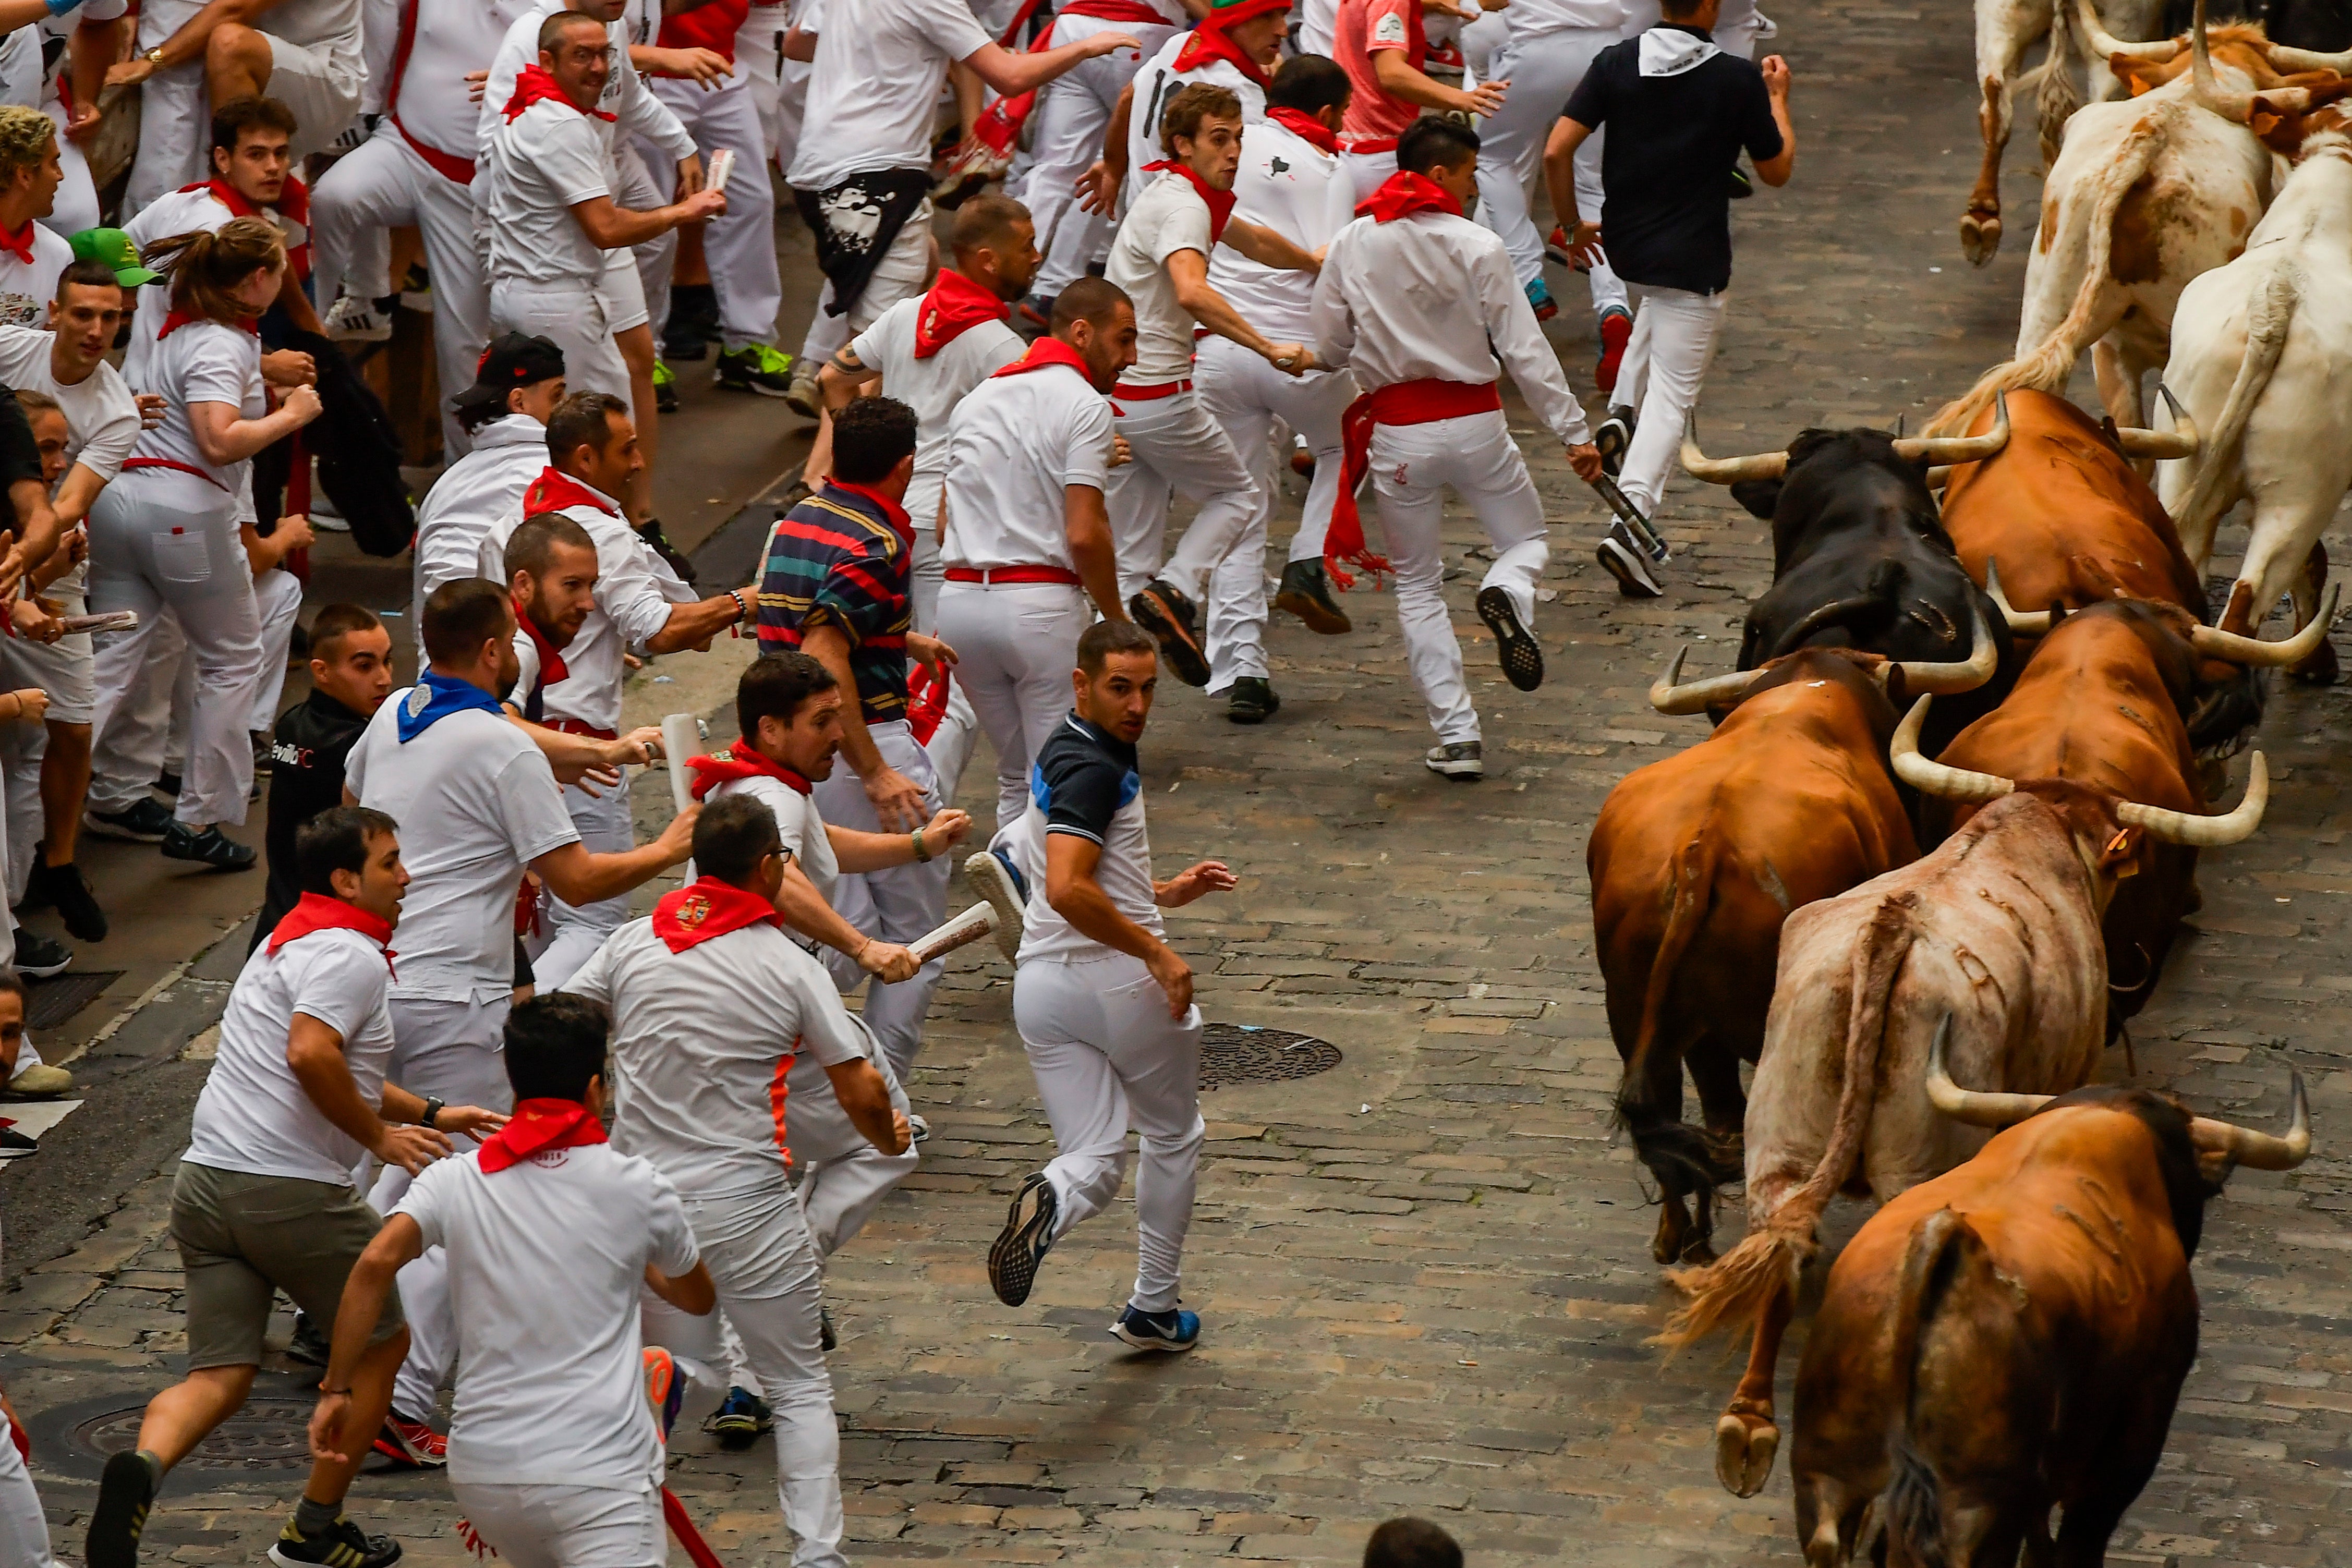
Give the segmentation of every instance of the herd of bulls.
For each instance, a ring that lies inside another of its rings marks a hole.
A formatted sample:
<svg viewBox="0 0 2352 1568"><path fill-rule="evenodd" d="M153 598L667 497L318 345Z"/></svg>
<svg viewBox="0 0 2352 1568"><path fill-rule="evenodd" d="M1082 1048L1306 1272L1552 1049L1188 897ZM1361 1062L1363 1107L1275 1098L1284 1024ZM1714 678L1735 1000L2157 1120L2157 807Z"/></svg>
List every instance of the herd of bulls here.
<svg viewBox="0 0 2352 1568"><path fill-rule="evenodd" d="M2000 389L1959 434L1909 440L1867 429L1804 431L1782 452L1711 460L1686 439L1683 465L1772 524L1773 584L1748 610L1738 673L1685 682L1685 649L1650 691L1659 712L1714 717L1710 737L1620 782L1596 821L1587 856L1610 1023L1624 1064L1619 1114L1664 1197L1654 1250L1687 1299L1662 1338L1681 1346L1722 1328L1753 1332L1749 1364L1715 1433L1718 1478L1742 1497L1761 1489L1779 1449L1773 1369L1824 1207L1842 1192L1883 1205L1835 1262L1797 1375L1791 1457L1799 1535L1812 1568L1867 1554L1894 1563L2005 1568L2019 1556L2090 1565L2156 1465L2198 1333L2189 1267L2203 1207L2233 1164L2289 1169L2311 1146L2299 1076L2290 1133L2273 1137L2198 1117L2168 1093L2087 1084L2151 991L2181 918L2195 909L2197 853L2254 833L2269 797L2263 757L2252 754L2241 802L2219 810L2228 764L2260 719L2266 668L2319 675L2335 589L2279 643L2205 622L2201 577L2141 465L2197 461L2207 440L2177 407L2165 431L2094 420L2052 392ZM1710 1244L1717 1187L1744 1180L1748 1236L1718 1260ZM1684 1122L1685 1071L1702 1115Z"/></svg>

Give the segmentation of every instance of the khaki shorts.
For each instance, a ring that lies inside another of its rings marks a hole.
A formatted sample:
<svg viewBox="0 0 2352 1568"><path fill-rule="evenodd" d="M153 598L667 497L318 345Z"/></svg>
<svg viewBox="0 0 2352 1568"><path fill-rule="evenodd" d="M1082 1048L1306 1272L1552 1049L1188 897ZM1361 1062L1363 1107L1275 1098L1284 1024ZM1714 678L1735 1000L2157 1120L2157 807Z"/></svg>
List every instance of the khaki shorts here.
<svg viewBox="0 0 2352 1568"><path fill-rule="evenodd" d="M350 1271L382 1227L381 1217L351 1186L312 1180L219 1170L183 1161L173 1186L170 1232L182 1255L184 1269L189 1369L259 1364L275 1291L281 1290L324 1332L331 1331ZM388 1295L370 1343L381 1344L405 1327L396 1291Z"/></svg>

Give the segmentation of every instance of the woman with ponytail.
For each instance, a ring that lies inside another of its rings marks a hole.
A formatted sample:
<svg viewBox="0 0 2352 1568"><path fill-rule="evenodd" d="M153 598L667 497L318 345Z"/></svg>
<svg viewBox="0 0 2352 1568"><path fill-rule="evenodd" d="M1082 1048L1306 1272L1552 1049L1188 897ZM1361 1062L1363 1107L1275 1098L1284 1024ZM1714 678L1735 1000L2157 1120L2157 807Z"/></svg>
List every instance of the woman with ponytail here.
<svg viewBox="0 0 2352 1568"><path fill-rule="evenodd" d="M216 230L173 236L150 246L145 259L169 280L170 306L147 367L147 391L162 395L167 410L89 514L91 572L89 602L93 612L134 611L138 626L98 638L93 737L100 746L142 669L146 644L163 611L171 610L185 634L196 675L189 751L173 821L162 840L163 855L230 870L251 866L256 852L222 835L217 823L242 824L254 772L247 720L265 658L251 564L240 526L254 519L248 471L253 455L316 419L321 405L311 386L291 388L273 413L264 386L257 320L278 295L287 261L279 231L259 218L236 218Z"/></svg>

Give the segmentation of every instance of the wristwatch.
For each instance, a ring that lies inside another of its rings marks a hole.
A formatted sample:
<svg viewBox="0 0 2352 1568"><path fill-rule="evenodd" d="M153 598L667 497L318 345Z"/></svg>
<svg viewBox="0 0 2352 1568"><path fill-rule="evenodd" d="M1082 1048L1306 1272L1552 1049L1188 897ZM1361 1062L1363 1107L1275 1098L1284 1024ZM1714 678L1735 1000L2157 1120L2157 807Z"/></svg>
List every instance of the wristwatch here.
<svg viewBox="0 0 2352 1568"><path fill-rule="evenodd" d="M446 1108L446 1102L436 1096L426 1096L423 1111L418 1119L418 1125L429 1130L437 1130L436 1120L441 1111Z"/></svg>
<svg viewBox="0 0 2352 1568"><path fill-rule="evenodd" d="M152 67L159 69L163 67L163 47L160 45L145 52L142 57Z"/></svg>

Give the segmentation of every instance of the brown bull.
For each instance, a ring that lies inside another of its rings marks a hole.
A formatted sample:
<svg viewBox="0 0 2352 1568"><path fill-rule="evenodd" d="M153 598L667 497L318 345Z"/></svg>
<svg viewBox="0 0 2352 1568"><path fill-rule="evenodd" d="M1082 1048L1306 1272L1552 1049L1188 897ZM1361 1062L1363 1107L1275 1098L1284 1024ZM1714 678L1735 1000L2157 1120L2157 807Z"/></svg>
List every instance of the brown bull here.
<svg viewBox="0 0 2352 1568"><path fill-rule="evenodd" d="M1893 1200L1865 1224L1834 1264L1796 1378L1791 1464L1798 1534L1810 1568L1836 1568L1856 1555L1870 1503L1878 1499L1891 1568L1967 1568L2026 1561L2063 1568L2097 1568L2116 1525L2157 1467L2180 1387L2197 1352L2199 1305L2189 1270L2206 1204L2234 1166L2290 1170L2309 1155L2310 1134L2302 1077L2293 1078L2291 1131L2282 1138L2191 1115L2174 1096L2135 1088L2091 1087L2060 1097L1969 1092L1951 1082L1938 1048L1931 1058L1927 1090L1946 1115L2000 1131L1969 1163ZM2048 1524L2053 1506L2063 1511L2053 1550Z"/></svg>

